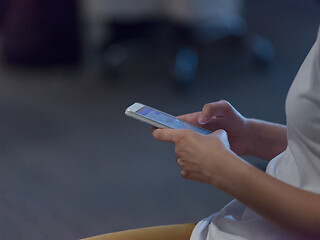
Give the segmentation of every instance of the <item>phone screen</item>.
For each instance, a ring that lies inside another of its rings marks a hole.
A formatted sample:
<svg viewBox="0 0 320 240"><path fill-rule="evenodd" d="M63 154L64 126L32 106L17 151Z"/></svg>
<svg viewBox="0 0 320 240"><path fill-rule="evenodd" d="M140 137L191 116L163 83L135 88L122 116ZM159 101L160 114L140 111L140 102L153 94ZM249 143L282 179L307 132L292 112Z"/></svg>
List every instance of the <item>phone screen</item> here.
<svg viewBox="0 0 320 240"><path fill-rule="evenodd" d="M160 123L170 128L175 129L188 129L207 135L211 133L210 131L196 126L188 123L184 121L178 119L172 116L159 111L155 109L151 108L147 106L145 106L135 112L149 119Z"/></svg>

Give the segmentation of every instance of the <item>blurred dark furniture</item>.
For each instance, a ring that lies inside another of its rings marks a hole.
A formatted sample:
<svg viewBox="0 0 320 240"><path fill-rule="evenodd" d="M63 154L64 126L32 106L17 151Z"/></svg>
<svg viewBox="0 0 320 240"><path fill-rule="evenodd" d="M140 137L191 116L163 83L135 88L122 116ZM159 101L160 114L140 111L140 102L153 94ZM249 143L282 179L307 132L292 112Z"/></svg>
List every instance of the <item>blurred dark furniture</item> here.
<svg viewBox="0 0 320 240"><path fill-rule="evenodd" d="M115 71L119 71L121 64L125 59L126 53L124 53L129 42L137 43L144 41L150 45L159 44L154 47L169 48L175 53L172 60L174 63L172 64L171 75L178 87L189 86L197 75L199 48L214 44L218 42L226 44L229 48L248 52L247 56L251 56L253 66L259 69L265 69L271 64L274 59L274 52L273 45L264 37L247 32L247 25L245 20L239 16L234 16L236 17L227 22L207 22L199 24L192 24L188 25L175 23L166 21L148 21L129 23L114 22L108 25L113 34L111 39L107 41L102 51L102 61L104 61L103 69L114 74ZM167 35L165 38L161 34ZM166 46L159 46L161 44Z"/></svg>
<svg viewBox="0 0 320 240"><path fill-rule="evenodd" d="M75 0L47 0L43 1L31 0L9 0L5 2L6 9L1 11L2 18L3 40L3 52L5 63L16 65L35 66L51 66L75 64L79 59L79 43L77 29L77 12Z"/></svg>

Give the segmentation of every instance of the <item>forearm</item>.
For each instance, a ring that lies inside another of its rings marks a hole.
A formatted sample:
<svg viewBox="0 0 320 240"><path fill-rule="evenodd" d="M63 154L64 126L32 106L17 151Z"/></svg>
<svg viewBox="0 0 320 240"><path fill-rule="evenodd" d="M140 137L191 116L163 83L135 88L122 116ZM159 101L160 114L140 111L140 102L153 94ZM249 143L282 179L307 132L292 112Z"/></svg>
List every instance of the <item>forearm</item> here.
<svg viewBox="0 0 320 240"><path fill-rule="evenodd" d="M247 137L248 141L246 144L246 154L249 155L258 157L266 160L270 160L285 150L287 146L287 131L286 126L274 123L271 123L259 120L253 119L248 119L246 129L247 127L247 131L248 136Z"/></svg>
<svg viewBox="0 0 320 240"><path fill-rule="evenodd" d="M274 178L248 164L243 161L239 161L238 156L230 156L234 159L234 164L228 170L224 179L229 179L229 181L225 181L218 187L225 191L262 216L289 233L301 237L301 239L318 239L320 236L320 195L309 192L293 187Z"/></svg>

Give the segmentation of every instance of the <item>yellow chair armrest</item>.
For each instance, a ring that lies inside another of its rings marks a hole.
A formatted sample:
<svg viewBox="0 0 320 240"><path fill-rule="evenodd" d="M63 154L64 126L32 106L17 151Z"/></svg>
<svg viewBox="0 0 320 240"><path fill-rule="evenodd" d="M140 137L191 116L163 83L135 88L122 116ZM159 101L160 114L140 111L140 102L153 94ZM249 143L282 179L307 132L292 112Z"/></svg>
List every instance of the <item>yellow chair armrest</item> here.
<svg viewBox="0 0 320 240"><path fill-rule="evenodd" d="M174 225L160 226L152 227L137 229L123 231L105 234L103 235L87 238L84 240L186 240L190 239L191 234L195 224L191 223L189 224L182 224Z"/></svg>

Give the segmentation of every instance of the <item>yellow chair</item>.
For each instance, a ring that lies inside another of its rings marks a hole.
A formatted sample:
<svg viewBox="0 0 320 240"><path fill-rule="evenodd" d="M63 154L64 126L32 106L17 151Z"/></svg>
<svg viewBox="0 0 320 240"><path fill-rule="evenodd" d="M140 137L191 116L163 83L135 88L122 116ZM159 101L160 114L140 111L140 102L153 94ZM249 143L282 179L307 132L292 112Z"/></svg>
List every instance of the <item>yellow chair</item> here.
<svg viewBox="0 0 320 240"><path fill-rule="evenodd" d="M87 238L84 240L189 240L193 229L195 226L195 224L192 223L188 224L184 224L172 225L152 227L137 229L123 231L105 234L103 235Z"/></svg>

